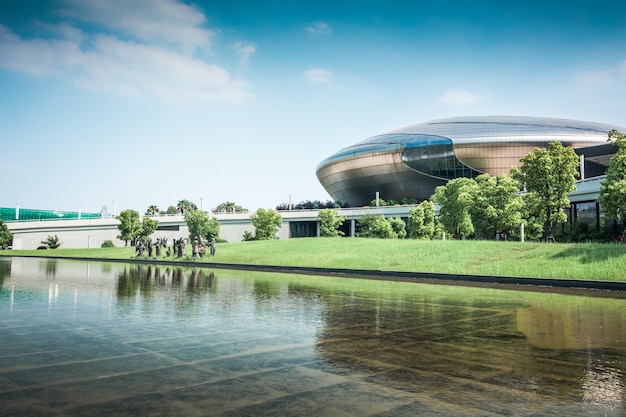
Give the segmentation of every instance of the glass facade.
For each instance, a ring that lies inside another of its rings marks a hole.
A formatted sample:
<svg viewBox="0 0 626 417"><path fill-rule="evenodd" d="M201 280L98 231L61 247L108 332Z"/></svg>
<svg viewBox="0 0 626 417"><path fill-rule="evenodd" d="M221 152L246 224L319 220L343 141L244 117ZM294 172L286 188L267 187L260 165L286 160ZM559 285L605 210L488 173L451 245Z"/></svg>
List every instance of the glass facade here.
<svg viewBox="0 0 626 417"><path fill-rule="evenodd" d="M576 222L580 223L584 223L595 228L598 222L598 208L596 202L586 202L582 203L578 203L574 205L575 213L575 218Z"/></svg>
<svg viewBox="0 0 626 417"><path fill-rule="evenodd" d="M452 140L445 138L433 136L415 135L406 135L406 146L402 155L402 160L411 168L426 175L447 180L462 177L474 178L482 173L464 164L456 157L453 145Z"/></svg>

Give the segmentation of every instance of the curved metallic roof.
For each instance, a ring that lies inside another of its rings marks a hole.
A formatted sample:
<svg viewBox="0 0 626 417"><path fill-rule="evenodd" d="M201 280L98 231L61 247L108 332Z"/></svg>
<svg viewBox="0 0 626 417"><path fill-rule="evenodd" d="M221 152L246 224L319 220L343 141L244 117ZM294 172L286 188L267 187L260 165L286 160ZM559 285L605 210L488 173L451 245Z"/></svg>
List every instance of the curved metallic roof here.
<svg viewBox="0 0 626 417"><path fill-rule="evenodd" d="M439 131L450 126L464 127L473 126L477 128L482 126L486 130L499 127L502 131L502 125L506 125L508 130L515 127L524 128L560 128L570 131L574 129L593 130L600 132L606 132L608 127L609 129L617 127L600 123L574 120L570 119L541 117L519 116L466 116L432 120L398 129L389 133L429 133L421 130L431 128Z"/></svg>
<svg viewBox="0 0 626 417"><path fill-rule="evenodd" d="M592 122L555 118L511 116L469 116L434 120L409 126L367 139L359 144L376 142L376 138L390 134L414 134L444 136L451 139L455 142L469 140L480 143L480 138L490 142L494 138L505 141L516 141L523 139L526 143L534 137L539 141L543 142L547 140L558 140L562 137L572 138L577 137L588 137L597 133L606 142L606 133L612 129L624 130L617 126Z"/></svg>

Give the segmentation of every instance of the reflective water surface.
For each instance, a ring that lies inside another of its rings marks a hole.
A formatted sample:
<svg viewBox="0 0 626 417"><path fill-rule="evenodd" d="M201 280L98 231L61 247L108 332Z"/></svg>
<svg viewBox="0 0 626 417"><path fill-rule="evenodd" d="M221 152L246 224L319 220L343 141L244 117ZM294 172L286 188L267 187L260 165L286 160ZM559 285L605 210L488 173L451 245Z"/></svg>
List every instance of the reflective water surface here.
<svg viewBox="0 0 626 417"><path fill-rule="evenodd" d="M213 270L38 259L0 258L0 416L496 416L615 416L626 415L626 300L595 292L590 296L425 284Z"/></svg>

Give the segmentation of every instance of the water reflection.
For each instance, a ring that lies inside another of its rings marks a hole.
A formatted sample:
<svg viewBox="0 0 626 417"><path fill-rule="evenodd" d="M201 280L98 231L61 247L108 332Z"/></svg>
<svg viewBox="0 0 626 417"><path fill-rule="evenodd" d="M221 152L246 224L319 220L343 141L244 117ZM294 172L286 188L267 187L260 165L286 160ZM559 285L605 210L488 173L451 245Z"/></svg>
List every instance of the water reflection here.
<svg viewBox="0 0 626 417"><path fill-rule="evenodd" d="M54 278L56 274L57 266L57 260L55 259L45 259L45 262L43 262L42 267L43 271L45 272L45 276L50 278Z"/></svg>
<svg viewBox="0 0 626 417"><path fill-rule="evenodd" d="M0 259L0 407L14 416L57 413L66 415L131 414L133 410L144 415L206 415L207 410L220 415L438 415L621 415L625 414L626 325L626 299L389 282L142 265L56 261L53 269L43 259Z"/></svg>
<svg viewBox="0 0 626 417"><path fill-rule="evenodd" d="M10 259L0 257L0 287L1 289L4 285L4 281L10 277L11 273L11 263Z"/></svg>
<svg viewBox="0 0 626 417"><path fill-rule="evenodd" d="M626 314L624 301L550 294L522 293L482 289L479 298L469 289L423 287L424 291L378 298L374 304L362 293L340 299L342 303L328 303L326 325L319 339L317 349L333 366L341 365L349 372L358 371L370 375L375 382L409 393L436 390L439 396L450 401L466 401L474 403L483 413L500 412L493 404L493 392L483 393L487 386L512 403L522 393L570 401L582 401L583 405L622 412L624 408L624 368L626 333Z"/></svg>
<svg viewBox="0 0 626 417"><path fill-rule="evenodd" d="M126 265L121 272L117 273L118 282L117 287L117 295L122 298L135 297L138 293L149 298L154 292L165 287L178 289L187 294L201 294L214 288L216 278L214 272L206 272L202 269L171 268L167 267L136 265Z"/></svg>

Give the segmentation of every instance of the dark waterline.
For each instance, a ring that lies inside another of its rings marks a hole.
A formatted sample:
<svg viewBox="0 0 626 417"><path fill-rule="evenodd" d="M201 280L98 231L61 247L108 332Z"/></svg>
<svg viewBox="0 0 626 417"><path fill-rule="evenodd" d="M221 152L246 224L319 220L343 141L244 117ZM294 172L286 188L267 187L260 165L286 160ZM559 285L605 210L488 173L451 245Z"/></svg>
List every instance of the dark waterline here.
<svg viewBox="0 0 626 417"><path fill-rule="evenodd" d="M321 416L508 415L523 416L624 415L626 396L624 373L626 366L626 299L426 284L309 276L46 259L0 258L0 415L125 416Z"/></svg>

